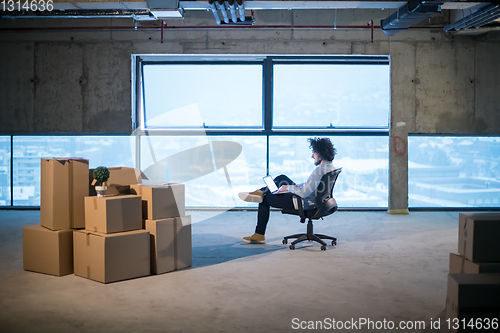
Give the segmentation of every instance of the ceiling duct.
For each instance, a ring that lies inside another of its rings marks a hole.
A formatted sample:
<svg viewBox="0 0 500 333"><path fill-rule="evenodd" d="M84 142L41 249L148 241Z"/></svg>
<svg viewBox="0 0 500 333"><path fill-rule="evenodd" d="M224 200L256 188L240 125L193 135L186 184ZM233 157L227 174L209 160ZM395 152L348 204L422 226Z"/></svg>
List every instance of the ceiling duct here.
<svg viewBox="0 0 500 333"><path fill-rule="evenodd" d="M394 13L381 21L381 28L386 34L391 36L403 30L405 30L423 20L430 18L435 14L441 12L441 5L446 2L446 0L436 1L411 0L401 7Z"/></svg>
<svg viewBox="0 0 500 333"><path fill-rule="evenodd" d="M485 25L491 23L500 17L500 5L495 4L491 3L464 17L445 27L444 26L444 31L448 31L453 30L457 31L474 28L476 29Z"/></svg>
<svg viewBox="0 0 500 333"><path fill-rule="evenodd" d="M152 14L156 19L169 18L184 18L184 9L179 7L179 0L146 0L147 6Z"/></svg>

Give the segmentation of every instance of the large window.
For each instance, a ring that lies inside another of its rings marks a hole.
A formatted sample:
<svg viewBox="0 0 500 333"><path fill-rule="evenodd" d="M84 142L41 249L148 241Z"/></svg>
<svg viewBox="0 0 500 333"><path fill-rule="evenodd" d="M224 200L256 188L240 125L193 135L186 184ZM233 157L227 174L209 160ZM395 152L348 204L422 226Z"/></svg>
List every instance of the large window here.
<svg viewBox="0 0 500 333"><path fill-rule="evenodd" d="M143 70L144 82L144 100L146 112L144 114L143 129L174 128L187 128L248 127L262 128L262 64L226 64L222 63L208 64L185 64L172 63L167 65L155 63L144 64Z"/></svg>
<svg viewBox="0 0 500 333"><path fill-rule="evenodd" d="M378 65L308 64L280 64L274 66L274 91L273 126L282 128L293 127L299 128L308 127L322 128L335 127L347 128L364 127L372 128L377 127L387 128L390 96L388 66Z"/></svg>
<svg viewBox="0 0 500 333"><path fill-rule="evenodd" d="M136 109L140 147L140 167L151 181L186 183L186 205L198 207L249 207L257 205L239 200L236 193L263 187L262 177L268 174L276 176L284 172L298 182L305 181L314 168L307 141L308 137L329 136L339 152L333 164L344 169L334 191L340 207L388 207L388 124L390 104L390 81L388 56L258 56L177 55L173 56L136 56Z"/></svg>
<svg viewBox="0 0 500 333"><path fill-rule="evenodd" d="M11 169L10 171L11 165L11 136L0 136L0 206L6 206L10 205L11 191Z"/></svg>
<svg viewBox="0 0 500 333"><path fill-rule="evenodd" d="M409 207L449 207L453 208L472 207L478 208L485 207L500 207L500 137L477 137L437 136L410 136L408 140L409 200Z"/></svg>

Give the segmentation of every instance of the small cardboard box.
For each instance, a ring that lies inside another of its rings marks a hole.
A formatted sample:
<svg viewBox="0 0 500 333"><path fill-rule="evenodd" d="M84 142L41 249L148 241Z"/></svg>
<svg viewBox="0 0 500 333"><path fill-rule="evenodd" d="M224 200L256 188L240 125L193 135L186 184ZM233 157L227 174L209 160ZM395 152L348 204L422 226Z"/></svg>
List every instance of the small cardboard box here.
<svg viewBox="0 0 500 333"><path fill-rule="evenodd" d="M469 274L486 273L500 273L500 263L475 263L471 261L466 259L463 255L458 254L450 253L450 258L449 273L454 274L465 273Z"/></svg>
<svg viewBox="0 0 500 333"><path fill-rule="evenodd" d="M144 220L145 229L151 233L151 262L152 274L160 274L175 270L186 268L192 266L192 257L191 216L180 217L157 220Z"/></svg>
<svg viewBox="0 0 500 333"><path fill-rule="evenodd" d="M150 275L150 236L148 231L143 230L139 230L110 234L105 234L76 230L73 235L74 239L74 271L75 275L104 283L108 283Z"/></svg>
<svg viewBox="0 0 500 333"><path fill-rule="evenodd" d="M142 200L140 196L132 195L118 195L120 196L88 197L85 198L85 230L94 232L105 233L114 233L142 229Z"/></svg>
<svg viewBox="0 0 500 333"><path fill-rule="evenodd" d="M184 184L168 183L170 184L153 184L131 185L131 194L142 195L143 205L143 210L142 215L143 219L154 220L177 217L185 215L185 197Z"/></svg>
<svg viewBox="0 0 500 333"><path fill-rule="evenodd" d="M87 159L68 158L64 159L41 159L41 194L40 217L41 225L52 230L61 230L77 228L84 228L85 224L84 205L84 197L88 196L88 191L87 176L89 168L89 163Z"/></svg>
<svg viewBox="0 0 500 333"><path fill-rule="evenodd" d="M53 231L40 225L32 225L23 227L23 264L24 270L60 276L71 274L73 273L73 230L63 230Z"/></svg>
<svg viewBox="0 0 500 333"><path fill-rule="evenodd" d="M118 167L108 168L110 176L107 182L107 186L106 195L130 194L130 185L134 184L138 184L142 183L142 180L148 178L138 168ZM95 187L94 185L91 185L93 181L93 173L94 169L89 169L89 196L96 196Z"/></svg>
<svg viewBox="0 0 500 333"><path fill-rule="evenodd" d="M459 235L458 252L463 255L469 260L475 262L500 262L500 214L487 213L485 214L461 214L459 216Z"/></svg>

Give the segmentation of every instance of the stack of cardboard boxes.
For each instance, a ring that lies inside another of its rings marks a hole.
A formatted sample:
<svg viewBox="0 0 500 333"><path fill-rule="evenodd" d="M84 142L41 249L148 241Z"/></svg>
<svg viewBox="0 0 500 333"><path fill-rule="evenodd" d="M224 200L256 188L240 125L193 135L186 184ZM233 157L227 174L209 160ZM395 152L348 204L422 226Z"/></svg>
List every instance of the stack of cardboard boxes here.
<svg viewBox="0 0 500 333"><path fill-rule="evenodd" d="M40 224L23 227L23 265L25 270L61 276L73 273L73 229L85 228L84 198L89 195L88 186L89 160L83 159L71 158L67 159L41 159L41 191Z"/></svg>
<svg viewBox="0 0 500 333"><path fill-rule="evenodd" d="M192 266L191 222L191 216L185 216L185 199L184 184L147 185L140 184L136 185L131 185L131 194L141 195L142 199L142 210L143 228L151 233L151 274L160 274Z"/></svg>
<svg viewBox="0 0 500 333"><path fill-rule="evenodd" d="M93 186L88 187L94 171L88 167L88 160L78 159L42 159L41 225L23 227L24 269L58 276L72 274L104 283L163 273L191 266L192 261L190 216L185 216L184 196L184 184L145 185L141 184L142 175L139 169L125 168L109 168L110 172L107 194L103 197L96 197Z"/></svg>
<svg viewBox="0 0 500 333"><path fill-rule="evenodd" d="M83 277L104 283L112 282L149 275L150 269L150 260L149 256L150 240L149 232L142 230L141 215L142 201L140 196L124 195L115 195L117 196L91 197L85 197L85 230L74 230L74 271L75 275Z"/></svg>
<svg viewBox="0 0 500 333"><path fill-rule="evenodd" d="M459 214L459 239L458 254L450 253L450 273L448 277L446 308L446 317L453 323L458 323L458 325L451 325L451 329L459 327L456 331L470 330L479 320L484 325L483 319L500 320L500 214Z"/></svg>

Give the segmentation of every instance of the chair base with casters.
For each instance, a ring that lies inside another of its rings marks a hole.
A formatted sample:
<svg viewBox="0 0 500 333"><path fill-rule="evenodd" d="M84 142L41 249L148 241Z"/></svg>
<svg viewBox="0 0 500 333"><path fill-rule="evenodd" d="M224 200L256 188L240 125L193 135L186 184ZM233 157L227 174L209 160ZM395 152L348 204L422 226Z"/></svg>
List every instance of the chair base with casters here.
<svg viewBox="0 0 500 333"><path fill-rule="evenodd" d="M337 243L337 238L331 236L320 234L313 234L313 226L312 221L310 218L307 225L307 233L296 234L284 237L282 244L288 244L288 239L292 239L297 238L289 246L290 250L295 250L295 245L301 242L306 241L314 241L321 244L321 250L326 250L327 244L322 239L327 239L332 241L331 243L334 247Z"/></svg>

